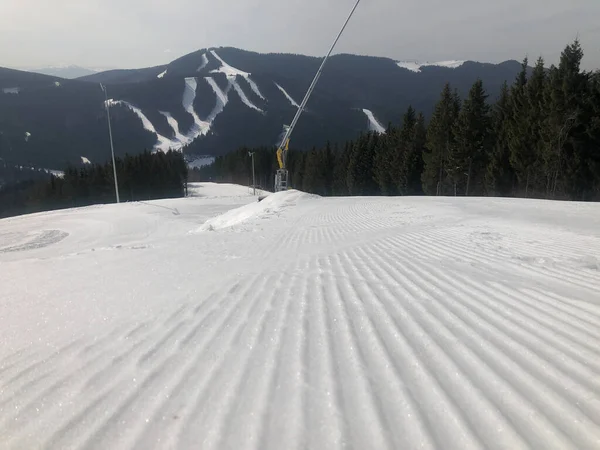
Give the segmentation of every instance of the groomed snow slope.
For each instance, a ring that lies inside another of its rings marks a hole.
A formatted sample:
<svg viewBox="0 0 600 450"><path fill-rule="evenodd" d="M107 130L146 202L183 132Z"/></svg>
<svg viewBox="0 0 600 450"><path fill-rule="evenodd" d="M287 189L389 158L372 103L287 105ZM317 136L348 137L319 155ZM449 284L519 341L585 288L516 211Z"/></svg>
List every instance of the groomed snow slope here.
<svg viewBox="0 0 600 450"><path fill-rule="evenodd" d="M598 449L600 443L600 205L503 199L420 198L319 198L292 191L274 194L259 203L242 186L193 185L194 198L90 207L0 220L0 448L192 449L405 449Z"/></svg>

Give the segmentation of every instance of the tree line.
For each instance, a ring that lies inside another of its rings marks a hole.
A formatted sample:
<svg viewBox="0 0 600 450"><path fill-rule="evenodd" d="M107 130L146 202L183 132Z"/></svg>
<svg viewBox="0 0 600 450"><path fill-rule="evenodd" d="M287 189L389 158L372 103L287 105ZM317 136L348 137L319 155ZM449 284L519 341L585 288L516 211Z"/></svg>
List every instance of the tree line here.
<svg viewBox="0 0 600 450"><path fill-rule="evenodd" d="M522 69L512 84L505 83L498 98L490 102L482 80L476 81L464 100L448 83L444 88L427 124L423 114L409 107L398 127L390 124L384 134L369 132L341 145L331 144L305 152L289 151L288 160L292 187L322 195L423 195L508 196L589 201L600 200L600 72L588 72L581 69L583 51L579 42L575 41L563 50L558 66L544 67L544 59L539 58L533 68L529 67L527 58L523 61ZM246 184L251 182L250 151L254 152L256 175L263 187L270 188L276 167L274 148L248 149L244 148L216 159L214 164L193 173L196 179L224 181Z"/></svg>
<svg viewBox="0 0 600 450"><path fill-rule="evenodd" d="M48 179L23 181L0 186L0 217L7 217L17 215L64 208L87 206L95 204L116 202L113 168L112 161L104 164L86 165L78 168L71 166L64 171L64 176L51 175ZM147 151L137 155L127 155L123 158L116 158L115 162L121 202L181 197L187 194L187 182L188 172L187 165L182 154L176 151L151 153Z"/></svg>

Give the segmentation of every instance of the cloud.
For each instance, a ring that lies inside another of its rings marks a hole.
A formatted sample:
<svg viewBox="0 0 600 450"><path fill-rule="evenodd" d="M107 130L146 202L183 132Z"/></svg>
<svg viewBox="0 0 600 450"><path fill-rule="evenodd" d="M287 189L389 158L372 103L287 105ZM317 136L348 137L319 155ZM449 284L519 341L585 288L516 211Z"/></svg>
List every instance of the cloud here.
<svg viewBox="0 0 600 450"><path fill-rule="evenodd" d="M87 66L116 66L126 68L158 65L168 62L167 53L179 56L197 49L212 46L233 46L261 52L290 52L321 56L325 53L355 0L240 0L227 2L211 0L56 0L18 0L4 5L0 21L0 42L12 44L0 46L0 60L2 64L20 66L39 66L61 61ZM595 48L599 38L600 0L582 0L567 3L563 0L504 0L500 2L473 0L421 0L413 2L394 0L363 0L336 51L391 57L397 59L435 60L440 59L473 59L494 62L531 56L543 55L555 63L562 48L579 34L586 51L586 67L600 67L600 52Z"/></svg>

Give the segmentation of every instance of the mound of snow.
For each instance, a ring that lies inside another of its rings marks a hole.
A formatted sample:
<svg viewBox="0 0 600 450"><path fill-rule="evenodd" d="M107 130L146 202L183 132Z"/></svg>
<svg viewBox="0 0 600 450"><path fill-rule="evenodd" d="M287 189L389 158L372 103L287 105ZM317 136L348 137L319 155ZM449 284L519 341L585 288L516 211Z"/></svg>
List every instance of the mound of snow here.
<svg viewBox="0 0 600 450"><path fill-rule="evenodd" d="M243 206L239 208L231 210L207 221L195 232L213 231L232 227L249 221L263 218L281 213L285 209L295 206L299 202L308 199L318 198L318 196L306 193L296 190L289 190L268 195L264 200Z"/></svg>
<svg viewBox="0 0 600 450"><path fill-rule="evenodd" d="M229 198L252 197L252 189L248 187L235 184L225 183L201 182L188 183L188 197L205 198L209 198L213 199L218 198Z"/></svg>

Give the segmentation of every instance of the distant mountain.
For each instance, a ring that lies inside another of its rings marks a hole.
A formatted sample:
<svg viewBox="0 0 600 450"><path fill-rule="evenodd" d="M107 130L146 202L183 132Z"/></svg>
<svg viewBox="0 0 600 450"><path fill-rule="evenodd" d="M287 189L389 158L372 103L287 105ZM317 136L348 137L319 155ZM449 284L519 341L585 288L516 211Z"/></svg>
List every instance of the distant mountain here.
<svg viewBox="0 0 600 450"><path fill-rule="evenodd" d="M42 74L68 79L73 79L95 74L99 71L74 65L69 65L67 66L58 66L54 67L38 68L30 69L30 71Z"/></svg>
<svg viewBox="0 0 600 450"><path fill-rule="evenodd" d="M215 48L196 51L166 65L135 70L114 70L89 75L72 80L0 68L0 158L27 165L57 168L67 163L81 164L82 156L93 163L105 161L110 155L103 93L97 83L104 83L108 90L116 154L136 153L146 149L182 149L191 160L197 155L219 155L242 146L275 145L282 136L285 124L290 123L320 63L320 58L288 54L262 54L231 48ZM520 69L520 63L511 60L501 64L454 61L435 63L398 62L390 59L341 54L331 58L293 136L292 147L307 148L330 141L342 142L370 129L384 130L389 122L397 123L409 104L429 116L445 83L450 82L462 96L466 94L475 80L481 78L492 100L496 97L504 80L512 81Z"/></svg>

